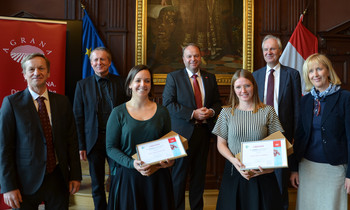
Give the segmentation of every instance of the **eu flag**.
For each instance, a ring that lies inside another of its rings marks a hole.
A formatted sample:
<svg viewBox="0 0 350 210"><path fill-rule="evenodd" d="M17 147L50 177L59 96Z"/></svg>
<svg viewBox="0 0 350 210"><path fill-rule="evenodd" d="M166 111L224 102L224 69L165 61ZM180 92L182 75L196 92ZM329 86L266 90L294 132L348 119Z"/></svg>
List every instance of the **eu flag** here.
<svg viewBox="0 0 350 210"><path fill-rule="evenodd" d="M82 48L82 52L84 52L83 58L82 73L82 77L83 79L89 76L94 74L94 72L91 66L89 58L91 52L94 48L99 47L103 47L105 46L98 34L95 27L94 26L85 9L84 8L83 27ZM113 61L112 61L111 65L109 68L109 72L113 74L119 75L116 68L115 67Z"/></svg>

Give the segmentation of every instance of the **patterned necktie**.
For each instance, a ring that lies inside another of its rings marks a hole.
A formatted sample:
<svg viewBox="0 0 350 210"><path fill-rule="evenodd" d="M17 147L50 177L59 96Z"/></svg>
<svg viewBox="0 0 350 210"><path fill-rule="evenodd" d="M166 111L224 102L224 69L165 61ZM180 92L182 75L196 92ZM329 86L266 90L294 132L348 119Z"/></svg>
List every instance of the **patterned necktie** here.
<svg viewBox="0 0 350 210"><path fill-rule="evenodd" d="M39 97L37 98L38 106L38 112L40 120L44 132L45 140L46 138L47 154L47 161L46 168L48 173L52 173L56 166L56 160L52 136L52 131L49 117L47 111L46 107L45 102L44 103L45 97Z"/></svg>
<svg viewBox="0 0 350 210"><path fill-rule="evenodd" d="M190 77L193 78L193 83L194 91L195 99L197 107L197 108L201 108L203 107L202 102L202 98L200 89L197 79L198 75L194 74Z"/></svg>
<svg viewBox="0 0 350 210"><path fill-rule="evenodd" d="M274 69L271 69L268 78L267 92L266 99L266 104L271 106L274 107L274 77L273 72L274 74Z"/></svg>

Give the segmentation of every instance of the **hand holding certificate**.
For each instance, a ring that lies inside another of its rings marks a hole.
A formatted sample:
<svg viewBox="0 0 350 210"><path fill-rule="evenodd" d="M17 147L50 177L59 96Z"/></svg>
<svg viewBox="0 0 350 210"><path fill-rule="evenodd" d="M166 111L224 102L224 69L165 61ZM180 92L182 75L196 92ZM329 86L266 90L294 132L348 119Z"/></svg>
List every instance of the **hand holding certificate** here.
<svg viewBox="0 0 350 210"><path fill-rule="evenodd" d="M140 144L136 146L138 158L140 160L146 164L155 165L153 164L158 164L160 161L176 159L182 157L187 156L186 152L180 139L179 135L174 135L157 140L141 144Z"/></svg>
<svg viewBox="0 0 350 210"><path fill-rule="evenodd" d="M284 138L282 139L266 140L262 141L242 142L242 148L241 152L242 156L242 163L246 166L241 170L256 169L262 168L264 169L279 168L288 167L287 155L286 146L286 141Z"/></svg>

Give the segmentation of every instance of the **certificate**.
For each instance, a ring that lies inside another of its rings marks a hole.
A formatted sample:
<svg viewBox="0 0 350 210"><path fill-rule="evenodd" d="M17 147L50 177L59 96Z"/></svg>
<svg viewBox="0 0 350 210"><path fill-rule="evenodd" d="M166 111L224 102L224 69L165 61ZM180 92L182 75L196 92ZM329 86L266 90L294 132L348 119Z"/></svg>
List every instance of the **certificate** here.
<svg viewBox="0 0 350 210"><path fill-rule="evenodd" d="M258 141L244 142L241 143L241 147L242 163L246 166L242 170L254 169L258 169L260 165L260 167L264 169L275 168L281 168L288 167L287 153L286 146L286 139L278 139Z"/></svg>
<svg viewBox="0 0 350 210"><path fill-rule="evenodd" d="M184 148L180 138L179 135L173 135L175 136L171 136L164 138L141 144L136 145L138 159L142 161L147 164L156 164L160 162L161 161L168 159L176 159L182 157L187 156L187 154Z"/></svg>

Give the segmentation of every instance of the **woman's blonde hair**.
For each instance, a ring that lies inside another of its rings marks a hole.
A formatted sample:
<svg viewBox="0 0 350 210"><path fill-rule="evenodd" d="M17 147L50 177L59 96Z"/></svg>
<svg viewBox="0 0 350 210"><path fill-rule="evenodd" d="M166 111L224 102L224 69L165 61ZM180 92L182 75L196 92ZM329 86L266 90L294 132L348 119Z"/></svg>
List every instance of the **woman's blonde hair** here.
<svg viewBox="0 0 350 210"><path fill-rule="evenodd" d="M325 55L317 53L310 55L306 60L303 65L303 76L305 83L305 91L308 92L313 88L313 84L311 82L309 78L309 70L311 65L315 63L322 65L328 70L329 74L329 81L334 84L337 85L341 85L341 82L335 71L331 62Z"/></svg>
<svg viewBox="0 0 350 210"><path fill-rule="evenodd" d="M230 93L229 101L228 102L227 107L232 107L232 112L231 110L232 115L233 115L235 108L238 107L239 103L239 99L235 92L234 87L235 82L240 78L245 78L249 80L253 85L253 100L254 106L253 113L255 113L257 112L259 108L263 108L265 105L260 100L258 94L258 89L257 84L251 72L243 69L241 69L236 71L231 80Z"/></svg>

